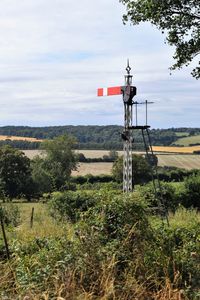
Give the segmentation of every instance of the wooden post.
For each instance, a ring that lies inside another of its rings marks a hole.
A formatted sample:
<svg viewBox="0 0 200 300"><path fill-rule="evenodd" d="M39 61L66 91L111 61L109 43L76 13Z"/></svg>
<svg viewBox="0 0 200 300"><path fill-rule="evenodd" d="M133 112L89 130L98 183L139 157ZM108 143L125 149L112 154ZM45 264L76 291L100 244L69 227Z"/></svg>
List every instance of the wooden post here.
<svg viewBox="0 0 200 300"><path fill-rule="evenodd" d="M34 207L32 207L31 215L30 224L30 228L34 227L33 226L34 210Z"/></svg>
<svg viewBox="0 0 200 300"><path fill-rule="evenodd" d="M0 219L1 225L3 236L4 241L6 250L7 259L9 260L10 258L10 256L8 244L6 235L5 230L3 219L3 217L1 213L0 214Z"/></svg>

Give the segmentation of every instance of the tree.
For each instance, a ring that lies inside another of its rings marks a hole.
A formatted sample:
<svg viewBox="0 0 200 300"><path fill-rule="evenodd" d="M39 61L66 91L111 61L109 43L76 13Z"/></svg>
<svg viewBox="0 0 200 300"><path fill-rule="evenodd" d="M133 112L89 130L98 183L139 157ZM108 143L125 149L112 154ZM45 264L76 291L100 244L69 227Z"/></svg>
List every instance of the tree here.
<svg viewBox="0 0 200 300"><path fill-rule="evenodd" d="M149 21L164 33L167 33L167 42L176 49L173 58L177 61L171 68L172 70L181 68L185 65L189 65L194 58L200 54L200 0L126 0L118 0L126 6L127 11L123 18L125 24L129 19L133 25L139 24L141 22ZM200 78L200 61L198 65L192 72L192 74L196 79Z"/></svg>
<svg viewBox="0 0 200 300"><path fill-rule="evenodd" d="M133 180L134 184L143 183L149 181L151 178L151 170L150 166L145 158L141 155L132 154L133 177ZM112 170L112 174L116 181L121 182L122 182L123 178L123 157L120 157L114 162Z"/></svg>
<svg viewBox="0 0 200 300"><path fill-rule="evenodd" d="M44 151L44 154L42 158L37 158L33 161L32 165L33 169L33 177L35 182L40 185L40 192L47 192L53 190L58 190L62 188L69 179L71 174L72 170L76 169L77 160L73 148L76 142L72 136L67 135L63 135L55 138L53 140L49 140L42 143L41 147Z"/></svg>
<svg viewBox="0 0 200 300"><path fill-rule="evenodd" d="M24 155L24 153L20 151L9 146L4 146L0 148L0 191L2 195L11 199L15 197L23 196L30 197L32 192L32 179L31 174L30 159Z"/></svg>
<svg viewBox="0 0 200 300"><path fill-rule="evenodd" d="M35 156L31 162L32 172L33 183L34 182L35 193L37 196L43 194L43 193L47 193L53 190L53 181L51 175L45 167L45 160L38 155L36 157Z"/></svg>

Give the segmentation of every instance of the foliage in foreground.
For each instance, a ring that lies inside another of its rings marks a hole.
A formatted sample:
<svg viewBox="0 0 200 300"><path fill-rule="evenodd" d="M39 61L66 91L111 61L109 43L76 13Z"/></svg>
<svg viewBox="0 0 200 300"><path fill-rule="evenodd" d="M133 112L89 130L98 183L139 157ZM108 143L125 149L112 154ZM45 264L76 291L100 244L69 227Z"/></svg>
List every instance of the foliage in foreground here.
<svg viewBox="0 0 200 300"><path fill-rule="evenodd" d="M50 224L45 219L42 226L46 225L46 236L38 234L30 238L31 232L27 230L27 237L20 238L18 231L18 238L13 237L10 241L12 256L11 262L1 262L0 285L1 296L6 296L10 299L19 299L27 295L31 299L56 299L60 297L64 299L121 299L126 300L141 299L198 299L200 292L199 286L200 270L200 218L196 212L179 209L175 215L170 217L170 228L158 218L151 216L149 208L137 193L125 197L118 192L108 192L100 189L96 194L84 192L81 200L81 193L75 193L73 197L74 209L78 211L78 218L72 219L73 223L68 230L47 234ZM67 219L71 213L68 209L64 211L64 207L69 207L63 203L63 209L56 211ZM69 202L71 198L61 194L57 196L60 202ZM52 228L65 226L62 222L57 224L52 220L54 224ZM90 203L82 209L83 202ZM51 201L55 202L55 196Z"/></svg>
<svg viewBox="0 0 200 300"><path fill-rule="evenodd" d="M175 47L175 53L173 57L176 61L176 62L171 69L179 69L185 65L189 65L194 58L200 54L200 37L199 33L200 17L200 4L199 0L170 0L166 1L146 0L120 0L126 7L127 11L123 18L126 23L129 19L134 25L147 21L154 25L163 32L167 34L167 41L170 45ZM196 67L191 74L198 79L200 76L200 68L199 61Z"/></svg>

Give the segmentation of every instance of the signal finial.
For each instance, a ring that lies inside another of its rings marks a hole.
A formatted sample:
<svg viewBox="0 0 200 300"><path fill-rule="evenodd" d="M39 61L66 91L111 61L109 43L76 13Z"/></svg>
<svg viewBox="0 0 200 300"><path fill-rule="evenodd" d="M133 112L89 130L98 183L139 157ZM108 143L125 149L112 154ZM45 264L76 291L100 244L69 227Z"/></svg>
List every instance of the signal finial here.
<svg viewBox="0 0 200 300"><path fill-rule="evenodd" d="M129 64L129 59L127 59L127 65L126 70L128 75L130 75L131 68Z"/></svg>

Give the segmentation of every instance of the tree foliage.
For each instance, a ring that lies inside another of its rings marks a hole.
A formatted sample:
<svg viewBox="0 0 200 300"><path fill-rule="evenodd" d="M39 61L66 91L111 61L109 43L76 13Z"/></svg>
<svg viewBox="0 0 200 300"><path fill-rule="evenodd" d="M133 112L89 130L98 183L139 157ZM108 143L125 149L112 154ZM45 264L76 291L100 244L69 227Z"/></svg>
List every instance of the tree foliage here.
<svg viewBox="0 0 200 300"><path fill-rule="evenodd" d="M132 154L133 177L133 181L135 184L142 183L149 181L151 178L151 168L149 164L145 158L141 155ZM120 157L114 162L112 170L112 174L115 180L119 182L122 182L123 178L123 157Z"/></svg>
<svg viewBox="0 0 200 300"><path fill-rule="evenodd" d="M75 144L75 139L68 135L66 135L57 137L52 140L48 140L42 143L42 149L44 150L44 154L43 158L36 157L33 161L33 177L37 185L41 187L40 191L44 192L61 189L69 179L72 170L76 169L76 155L72 149Z"/></svg>
<svg viewBox="0 0 200 300"><path fill-rule="evenodd" d="M4 141L0 141L0 146L7 144L13 146L14 148L27 149L35 149L39 147L41 143L33 142L9 140L9 136L14 136L31 137L41 139L52 139L59 136L67 134L75 137L77 141L77 145L72 146L82 150L85 149L89 149L93 150L97 149L114 150L123 150L123 142L121 138L121 132L123 131L123 127L118 125L98 126L93 125L89 126L85 126L81 125L77 126L69 126L59 126L39 127L17 126L8 126L0 127L0 135L8 136L8 139ZM152 144L155 146L167 146L176 143L180 136L183 137L195 135L200 135L200 128L171 128L169 129L151 129L150 131ZM142 136L140 130L134 130L134 150L144 150L144 146Z"/></svg>
<svg viewBox="0 0 200 300"><path fill-rule="evenodd" d="M31 193L32 187L32 183L30 163L30 159L24 155L24 153L20 151L9 146L5 146L0 149L0 187L1 195L12 199L12 198L20 196L25 196L29 197Z"/></svg>
<svg viewBox="0 0 200 300"><path fill-rule="evenodd" d="M170 69L179 69L185 65L189 65L194 58L200 54L200 0L126 0L120 0L126 7L127 11L123 18L124 22L131 21L131 23L135 25L141 22L149 21L164 33L167 33L167 41L171 46L175 46L175 52L173 58L177 61ZM198 79L200 76L200 61L197 67L193 70L192 75Z"/></svg>

